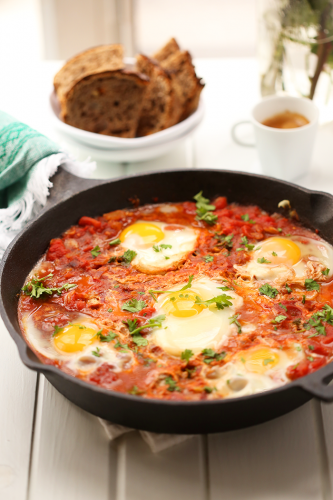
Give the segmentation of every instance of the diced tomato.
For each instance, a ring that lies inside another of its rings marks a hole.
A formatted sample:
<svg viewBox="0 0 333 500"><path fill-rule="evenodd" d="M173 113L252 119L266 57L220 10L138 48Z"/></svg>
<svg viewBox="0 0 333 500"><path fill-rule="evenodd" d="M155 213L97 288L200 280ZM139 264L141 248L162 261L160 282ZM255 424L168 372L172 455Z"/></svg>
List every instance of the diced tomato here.
<svg viewBox="0 0 333 500"><path fill-rule="evenodd" d="M287 368L286 373L289 379L295 380L308 374L311 373L326 364L326 358L322 357L320 358L316 358L312 361L306 359L295 365L291 366Z"/></svg>
<svg viewBox="0 0 333 500"><path fill-rule="evenodd" d="M139 316L150 317L151 317L154 312L156 311L154 307L146 307L138 313Z"/></svg>
<svg viewBox="0 0 333 500"><path fill-rule="evenodd" d="M67 250L63 242L63 240L59 239L54 239L50 241L50 246L47 253L47 260L51 260L52 261L58 258L60 258L67 254Z"/></svg>
<svg viewBox="0 0 333 500"><path fill-rule="evenodd" d="M108 363L104 363L94 371L90 377L90 381L102 386L106 387L110 386L112 383L118 379L118 375L114 372L114 367L111 365L106 364Z"/></svg>
<svg viewBox="0 0 333 500"><path fill-rule="evenodd" d="M227 205L227 198L225 197L218 197L217 199L213 201L213 205L217 208L215 209L224 209Z"/></svg>
<svg viewBox="0 0 333 500"><path fill-rule="evenodd" d="M195 214L196 212L196 204L193 202L184 202L183 205L184 211L189 214Z"/></svg>
<svg viewBox="0 0 333 500"><path fill-rule="evenodd" d="M309 347L309 352L312 352L316 354L327 356L329 356L332 350L332 349L325 346L325 345L318 342L314 340L314 338L310 339L309 340L309 345L311 348Z"/></svg>
<svg viewBox="0 0 333 500"><path fill-rule="evenodd" d="M93 226L96 228L100 228L101 226L101 222L97 220L87 216L82 216L84 217L81 217L78 224L81 226Z"/></svg>

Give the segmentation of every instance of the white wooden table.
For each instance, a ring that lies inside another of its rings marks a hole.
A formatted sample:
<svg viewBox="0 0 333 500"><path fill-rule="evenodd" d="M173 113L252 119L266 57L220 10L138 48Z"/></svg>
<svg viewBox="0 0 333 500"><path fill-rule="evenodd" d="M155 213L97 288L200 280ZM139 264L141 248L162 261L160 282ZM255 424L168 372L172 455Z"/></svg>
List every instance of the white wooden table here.
<svg viewBox="0 0 333 500"><path fill-rule="evenodd" d="M157 455L153 455L138 433L132 431L110 444L98 419L69 403L43 378L25 368L20 361L14 344L1 321L0 329L0 500L191 500L307 500L333 500L333 407L313 401L283 417L253 428L221 434L196 437ZM251 59L197 60L198 73L203 76L207 84L204 94L206 113L204 121L193 138L164 157L146 162L125 165L99 162L95 177L111 178L123 175L169 168L208 167L260 172L256 150L233 145L230 135L230 126L236 121L248 116L249 110L259 97L256 61ZM59 141L45 113L53 75L60 66L59 62L44 62L32 67L24 63L18 67L13 61L13 66L2 72L0 80L0 108ZM330 170L333 154L329 150L331 129L326 125L318 136L312 171L300 183L313 188L333 192L333 176ZM82 160L90 152L60 139L61 144Z"/></svg>

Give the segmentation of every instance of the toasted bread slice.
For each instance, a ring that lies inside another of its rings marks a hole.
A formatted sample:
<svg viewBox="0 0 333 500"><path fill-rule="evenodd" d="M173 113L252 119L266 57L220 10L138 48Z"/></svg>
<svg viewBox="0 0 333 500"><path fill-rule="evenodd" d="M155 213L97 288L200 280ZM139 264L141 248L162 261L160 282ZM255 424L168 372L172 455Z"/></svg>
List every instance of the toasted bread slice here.
<svg viewBox="0 0 333 500"><path fill-rule="evenodd" d="M54 79L54 85L59 101L61 102L65 95L78 80L86 76L105 71L111 71L124 68L123 55L123 46L118 44L106 45L96 47L85 51L75 56L65 63L65 64L55 76Z"/></svg>
<svg viewBox="0 0 333 500"><path fill-rule="evenodd" d="M66 95L62 103L62 119L70 125L85 130L106 135L128 138L135 137L147 87L149 83L149 78L132 70L123 70L107 71L86 76L76 82Z"/></svg>
<svg viewBox="0 0 333 500"><path fill-rule="evenodd" d="M166 43L167 44L151 57L160 62L164 60L178 52L180 48L177 42L174 38L172 38Z"/></svg>
<svg viewBox="0 0 333 500"><path fill-rule="evenodd" d="M161 66L167 71L168 71L172 78L174 90L177 96L181 110L179 119L181 120L185 118L196 109L198 104L200 95L203 85L196 75L191 56L188 51L178 51L160 62Z"/></svg>
<svg viewBox="0 0 333 500"><path fill-rule="evenodd" d="M146 136L165 129L172 125L174 121L174 107L175 97L171 78L165 70L155 61L141 54L136 57L137 67L138 71L148 76L150 81L146 94L140 118L137 132L137 136Z"/></svg>

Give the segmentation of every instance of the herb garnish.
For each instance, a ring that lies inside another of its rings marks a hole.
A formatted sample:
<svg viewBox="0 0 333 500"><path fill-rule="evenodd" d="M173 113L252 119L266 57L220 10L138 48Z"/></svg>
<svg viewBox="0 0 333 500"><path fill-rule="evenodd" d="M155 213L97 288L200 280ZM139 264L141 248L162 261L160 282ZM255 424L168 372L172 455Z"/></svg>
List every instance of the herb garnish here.
<svg viewBox="0 0 333 500"><path fill-rule="evenodd" d="M318 332L309 336L308 339L318 335L326 335L326 330L323 321L329 324L329 325L333 325L333 309L326 303L321 310L314 314L312 316L304 325L305 330L309 330L313 328Z"/></svg>
<svg viewBox="0 0 333 500"><path fill-rule="evenodd" d="M121 243L121 240L118 238L114 240L110 242L109 241L109 245L113 246L118 245Z"/></svg>
<svg viewBox="0 0 333 500"><path fill-rule="evenodd" d="M212 262L214 261L214 257L211 255L207 255L203 257L204 261L207 263Z"/></svg>
<svg viewBox="0 0 333 500"><path fill-rule="evenodd" d="M326 270L322 270L322 274L326 276L328 276L328 275L330 271L330 269L328 268L324 269Z"/></svg>
<svg viewBox="0 0 333 500"><path fill-rule="evenodd" d="M188 283L178 291L160 290L149 290L149 293L155 301L156 303L157 301L157 300L154 294L171 293L176 293L184 291L190 288L194 277L194 275L190 275L188 279Z"/></svg>
<svg viewBox="0 0 333 500"><path fill-rule="evenodd" d="M117 334L111 331L108 332L107 335L103 335L102 332L104 330L100 329L96 334L97 337L99 337L99 340L102 342L109 342L118 336Z"/></svg>
<svg viewBox="0 0 333 500"><path fill-rule="evenodd" d="M226 357L227 353L224 351L223 351L220 353L215 352L213 349L205 349L201 351L205 358L203 361L207 364L211 364L210 363L215 360L218 361L222 360Z"/></svg>
<svg viewBox="0 0 333 500"><path fill-rule="evenodd" d="M248 251L252 251L254 249L255 245L253 244L249 244L248 241L247 237L245 236L241 238L241 240L242 244L246 247Z"/></svg>
<svg viewBox="0 0 333 500"><path fill-rule="evenodd" d="M286 318L287 320L287 316L281 315L277 315L273 321L272 319L272 323L274 324L283 322Z"/></svg>
<svg viewBox="0 0 333 500"><path fill-rule="evenodd" d="M263 362L264 366L265 366L270 363L273 363L274 361L274 360L270 358L267 358L263 360Z"/></svg>
<svg viewBox="0 0 333 500"><path fill-rule="evenodd" d="M279 293L277 289L266 283L259 288L259 291L261 295L265 295L271 298L275 298L278 293Z"/></svg>
<svg viewBox="0 0 333 500"><path fill-rule="evenodd" d="M53 337L59 333L63 330L63 327L59 327L58 325L54 325L54 331L52 335L52 337Z"/></svg>
<svg viewBox="0 0 333 500"><path fill-rule="evenodd" d="M204 305L208 307L212 304L216 305L217 309L221 310L232 305L232 304L229 299L233 299L234 298L225 294L221 294L221 295L215 297L211 299L204 301L198 296L196 296L196 299L195 304L202 305Z"/></svg>
<svg viewBox="0 0 333 500"><path fill-rule="evenodd" d="M153 318L149 319L148 323L138 327L136 327L137 323L137 320L129 320L123 322L128 326L131 335L135 335L139 333L143 329L147 328L162 327L162 321L166 320L165 319L165 315L158 315L160 316L156 316Z"/></svg>
<svg viewBox="0 0 333 500"><path fill-rule="evenodd" d="M218 218L212 211L214 211L216 207L213 205L209 204L209 199L204 198L202 195L202 191L193 197L196 201L196 208L197 208L196 212L197 214L196 219L199 220L203 220L209 224L210 225L214 225L216 222Z"/></svg>
<svg viewBox="0 0 333 500"><path fill-rule="evenodd" d="M257 262L262 264L263 263L270 263L272 262L268 260L263 257L260 258L259 259L258 257Z"/></svg>
<svg viewBox="0 0 333 500"><path fill-rule="evenodd" d="M130 264L132 260L136 257L137 253L135 251L131 250L127 250L121 257L122 261L126 264Z"/></svg>
<svg viewBox="0 0 333 500"><path fill-rule="evenodd" d="M180 392L180 389L177 384L175 380L170 376L169 376L165 378L164 381L168 386L167 390L171 392L177 391Z"/></svg>
<svg viewBox="0 0 333 500"><path fill-rule="evenodd" d="M161 244L159 245L155 245L153 246L153 250L156 252L160 252L163 250L161 249L166 249L170 248L171 250L172 246L173 245L165 244Z"/></svg>
<svg viewBox="0 0 333 500"><path fill-rule="evenodd" d="M94 258L98 257L98 256L101 252L100 248L99 246L95 246L95 248L90 252L93 257Z"/></svg>
<svg viewBox="0 0 333 500"><path fill-rule="evenodd" d="M276 252L274 250L272 253L272 256L277 257L278 256Z"/></svg>
<svg viewBox="0 0 333 500"><path fill-rule="evenodd" d="M255 221L251 220L253 219L250 219L248 214L245 214L241 216L242 220L246 222L248 222L252 224L255 224Z"/></svg>
<svg viewBox="0 0 333 500"><path fill-rule="evenodd" d="M205 385L204 390L206 393L211 393L215 390L217 389L209 386L206 386Z"/></svg>
<svg viewBox="0 0 333 500"><path fill-rule="evenodd" d="M181 353L181 359L184 360L188 363L190 358L194 355L193 351L189 349L184 349L186 350Z"/></svg>
<svg viewBox="0 0 333 500"><path fill-rule="evenodd" d="M233 247L233 243L232 240L234 236L233 234L227 235L226 235L215 233L214 238L218 240L217 246L224 246L230 249Z"/></svg>
<svg viewBox="0 0 333 500"><path fill-rule="evenodd" d="M235 324L236 325L238 334L242 333L241 326L238 320L239 314L235 314L235 315L228 318L228 319L232 320L230 322L230 326L231 324Z"/></svg>
<svg viewBox="0 0 333 500"><path fill-rule="evenodd" d="M68 284L70 283L65 284L60 287L56 288L50 288L44 287L43 283L45 280L53 277L53 273L51 273L43 278L37 278L37 275L29 281L22 289L23 292L30 297L38 299L44 294L50 295L54 292L58 293L59 296L63 290L68 290L77 286L77 284Z"/></svg>
<svg viewBox="0 0 333 500"><path fill-rule="evenodd" d="M292 290L286 282L285 287L286 289L288 294L292 293Z"/></svg>
<svg viewBox="0 0 333 500"><path fill-rule="evenodd" d="M145 308L147 307L147 305L144 301L133 298L122 305L121 309L124 311L126 311L134 313L139 312Z"/></svg>
<svg viewBox="0 0 333 500"><path fill-rule="evenodd" d="M100 348L98 347L97 346L95 351L92 351L92 354L97 357L100 357L101 356L100 352Z"/></svg>
<svg viewBox="0 0 333 500"><path fill-rule="evenodd" d="M319 283L312 279L306 279L305 282L305 287L307 291L309 291L314 290L319 291L320 287Z"/></svg>

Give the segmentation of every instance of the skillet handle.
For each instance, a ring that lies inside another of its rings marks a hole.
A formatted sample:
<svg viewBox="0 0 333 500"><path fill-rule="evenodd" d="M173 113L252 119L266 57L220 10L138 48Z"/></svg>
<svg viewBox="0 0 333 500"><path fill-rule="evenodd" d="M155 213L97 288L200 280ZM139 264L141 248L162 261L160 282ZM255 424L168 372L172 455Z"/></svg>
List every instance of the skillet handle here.
<svg viewBox="0 0 333 500"><path fill-rule="evenodd" d="M333 371L332 366L333 365L329 364L324 367L316 372L303 378L299 379L299 386L306 392L310 394L314 397L322 401L327 402L333 402L333 385L328 385L330 381L333 377Z"/></svg>
<svg viewBox="0 0 333 500"><path fill-rule="evenodd" d="M106 182L105 180L91 179L84 178L78 177L68 172L61 168L59 168L55 175L50 179L53 184L53 186L50 191L50 194L48 198L44 209L48 209L59 202L69 198L73 195L81 191L100 184Z"/></svg>

